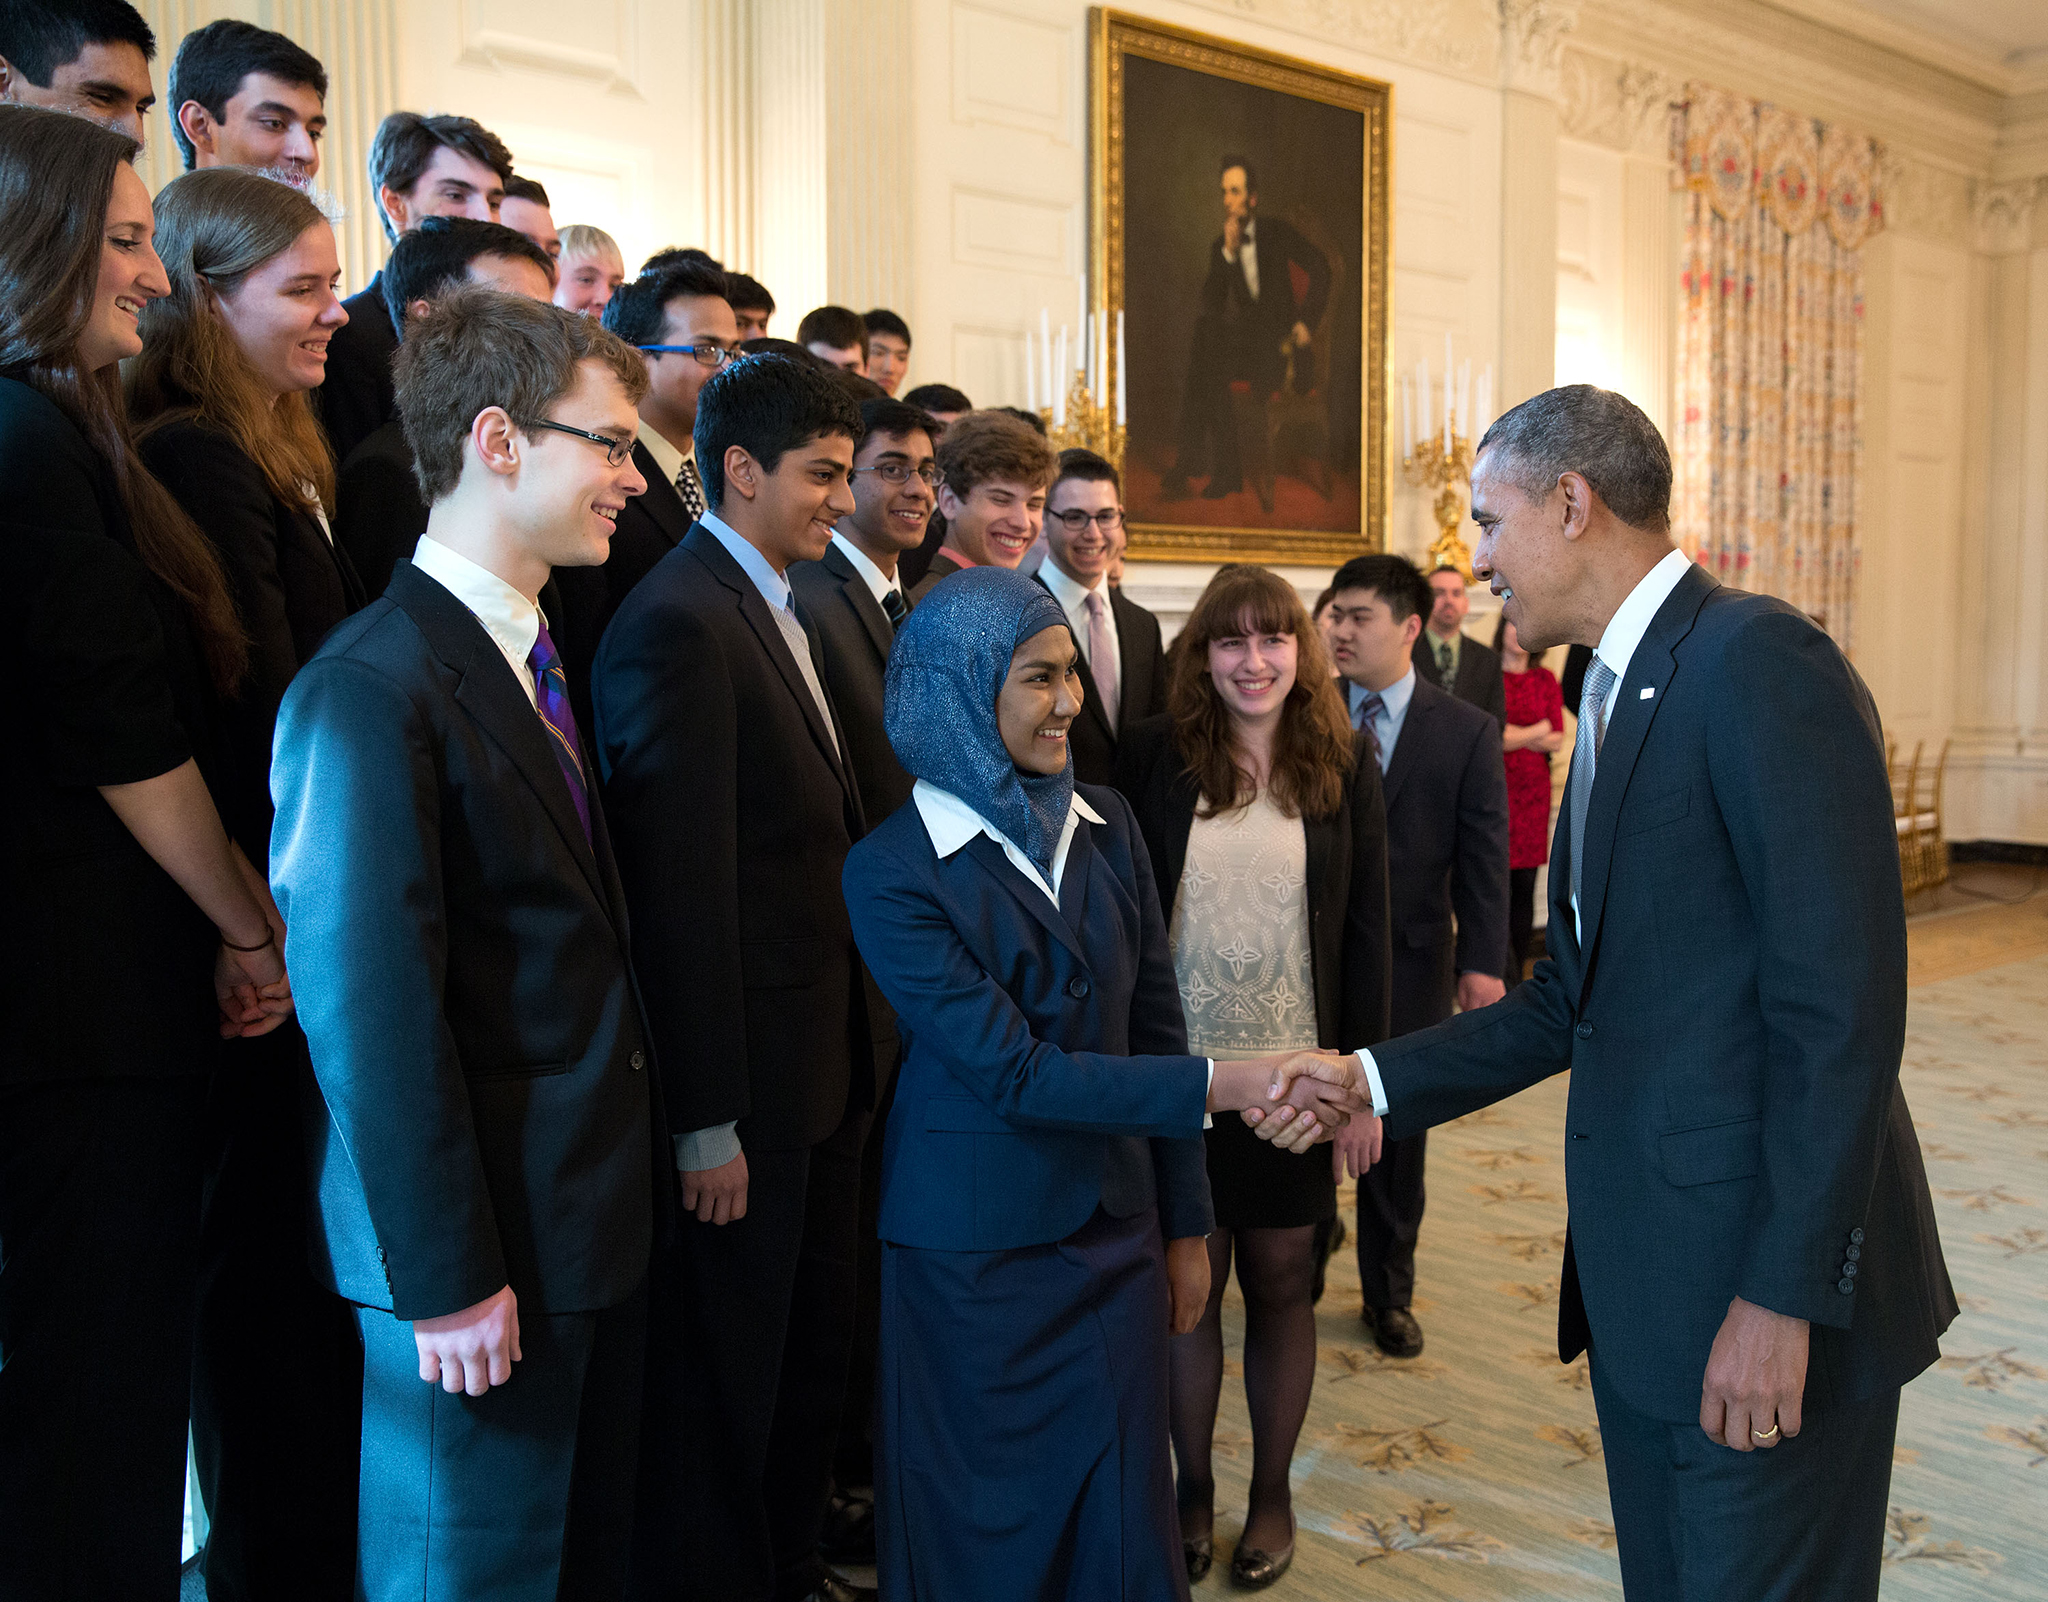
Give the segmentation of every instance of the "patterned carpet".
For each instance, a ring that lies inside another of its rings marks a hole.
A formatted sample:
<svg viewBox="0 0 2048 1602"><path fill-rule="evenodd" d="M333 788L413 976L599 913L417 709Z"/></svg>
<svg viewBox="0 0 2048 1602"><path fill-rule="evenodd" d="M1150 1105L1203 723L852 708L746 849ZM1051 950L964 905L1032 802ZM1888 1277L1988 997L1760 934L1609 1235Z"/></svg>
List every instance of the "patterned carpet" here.
<svg viewBox="0 0 2048 1602"><path fill-rule="evenodd" d="M1340 1252L1320 1314L1321 1368L1295 1473L1300 1536L1296 1565L1276 1593L1302 1598L1619 1598L1621 1594L1596 1416L1583 1360L1568 1369L1555 1360L1554 1320L1565 1216L1562 1147L1565 1083L1561 1078L1433 1133L1416 1309L1429 1341L1423 1357L1403 1363L1380 1357L1358 1323L1355 1269ZM1988 956L2030 951L2023 959L1914 986L1904 1078L1923 1146L1951 1273L1966 1310L1943 1342L1943 1361L1908 1388L1902 1408L1882 1594L1886 1599L2035 1599L2048 1585L2048 1195L2048 955L2023 938ZM1235 1355L1218 1429L1218 1566L1196 1595L1228 1593L1224 1550L1241 1526L1251 1447ZM2016 923L2003 910L1958 916L1934 944L1982 943L1985 922ZM1972 966L1954 954L1926 963L1924 925L1915 923L1916 973ZM1233 1289L1225 1326L1232 1353L1239 1351L1242 1313ZM2026 931L2048 926L2040 903L2023 915Z"/></svg>

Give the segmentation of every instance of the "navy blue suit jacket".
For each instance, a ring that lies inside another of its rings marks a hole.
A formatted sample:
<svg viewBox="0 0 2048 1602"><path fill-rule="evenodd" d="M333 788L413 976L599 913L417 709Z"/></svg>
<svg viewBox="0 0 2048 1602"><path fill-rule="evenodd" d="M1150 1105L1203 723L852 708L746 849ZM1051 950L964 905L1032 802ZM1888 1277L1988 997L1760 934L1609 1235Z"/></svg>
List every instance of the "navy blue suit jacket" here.
<svg viewBox="0 0 2048 1602"><path fill-rule="evenodd" d="M1077 792L1107 821L1100 828L1081 819L1071 842L1057 910L985 834L941 860L916 805L906 805L851 849L844 873L846 900L863 957L898 1016L906 1052L885 1142L880 1234L896 1244L943 1250L992 1251L1057 1242L1083 1226L1099 1206L1127 1217L1156 1202L1166 1239L1204 1235L1214 1228L1201 1130L1208 1076L1205 1059L1187 1055L1184 1019L1147 852L1128 804L1113 790L1081 784Z"/></svg>
<svg viewBox="0 0 2048 1602"><path fill-rule="evenodd" d="M1808 1402L1869 1399L1929 1366L1956 1307L1937 1238L1922 1161L1898 1079L1905 1030L1906 940L1892 809L1876 709L1856 672L1821 630L1784 603L1723 588L1694 566L1655 615L1622 680L1597 765L1584 834L1582 948L1570 903L1570 815L1561 815L1554 835L1547 959L1501 1002L1377 1048L1392 1138L1458 1117L1555 1073L1571 1069L1565 1160L1571 1215L1560 1300L1560 1355L1568 1360L1590 1344L1630 1405L1671 1422L1696 1421L1706 1358L1733 1297L1811 1322Z"/></svg>

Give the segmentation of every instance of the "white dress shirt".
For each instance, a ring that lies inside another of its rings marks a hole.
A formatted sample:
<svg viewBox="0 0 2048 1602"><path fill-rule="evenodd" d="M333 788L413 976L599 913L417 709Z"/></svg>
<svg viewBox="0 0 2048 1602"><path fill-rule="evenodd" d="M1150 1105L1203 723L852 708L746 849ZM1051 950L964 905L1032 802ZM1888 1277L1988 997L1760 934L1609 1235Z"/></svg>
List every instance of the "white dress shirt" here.
<svg viewBox="0 0 2048 1602"><path fill-rule="evenodd" d="M792 610L792 591L785 574L777 571L762 553L714 512L706 511L701 520L702 525L715 536L743 570L769 605L787 612Z"/></svg>
<svg viewBox="0 0 2048 1602"><path fill-rule="evenodd" d="M1234 258L1228 248L1224 249L1225 260L1233 260L1241 266L1250 296L1256 302L1260 297L1260 282L1256 240L1256 216L1247 218L1239 249Z"/></svg>
<svg viewBox="0 0 2048 1602"><path fill-rule="evenodd" d="M543 619L536 604L498 576L448 546L422 534L411 558L416 569L442 585L473 613L497 645L519 681L529 702L537 706L536 682L529 660Z"/></svg>
<svg viewBox="0 0 2048 1602"><path fill-rule="evenodd" d="M901 596L901 587L896 576L883 574L877 565L855 544L836 531L832 537L832 543L846 558L873 594L878 605L882 604L887 594L894 592Z"/></svg>
<svg viewBox="0 0 2048 1602"><path fill-rule="evenodd" d="M1068 621L1074 640L1086 660L1092 635L1087 600L1091 594L1101 595L1103 614L1112 648L1119 654L1116 669L1120 676L1120 638L1105 576L1099 576L1094 590L1084 587L1065 573L1049 556L1036 575L1059 603ZM1091 670L1096 666L1091 659L1089 663Z"/></svg>
<svg viewBox="0 0 2048 1602"><path fill-rule="evenodd" d="M1378 693L1381 699L1381 711L1371 719L1371 728L1378 745L1378 762L1384 775L1401 733L1416 684L1416 674L1411 662L1401 678ZM1371 691L1354 681L1346 679L1347 707L1355 719L1359 704Z"/></svg>
<svg viewBox="0 0 2048 1602"><path fill-rule="evenodd" d="M673 487L684 461L693 460L694 448L688 452L680 451L643 419L637 427L637 442L647 449L667 482Z"/></svg>

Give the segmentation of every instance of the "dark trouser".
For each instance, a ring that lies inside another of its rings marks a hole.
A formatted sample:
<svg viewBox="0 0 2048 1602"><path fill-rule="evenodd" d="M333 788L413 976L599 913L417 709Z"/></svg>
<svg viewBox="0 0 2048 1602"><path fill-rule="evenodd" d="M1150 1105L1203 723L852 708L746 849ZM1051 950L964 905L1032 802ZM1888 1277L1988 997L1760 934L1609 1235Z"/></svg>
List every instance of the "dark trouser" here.
<svg viewBox="0 0 2048 1602"><path fill-rule="evenodd" d="M522 1308L519 1360L508 1382L476 1397L422 1381L412 1324L377 1308L354 1308L364 1355L358 1594L370 1602L548 1602L618 1597L623 1591L630 1540L645 1344L646 1295L643 1288L618 1308L553 1316Z"/></svg>
<svg viewBox="0 0 2048 1602"><path fill-rule="evenodd" d="M1504 981L1510 989L1523 981L1523 965L1529 950L1534 927L1534 899L1538 868L1510 869L1509 888L1509 949Z"/></svg>
<svg viewBox="0 0 2048 1602"><path fill-rule="evenodd" d="M195 1271L203 1158L201 1126L207 1081L198 1076L76 1080L0 1086L0 1597L10 1602L169 1602L178 1595ZM295 1376L272 1366L272 1383L289 1386Z"/></svg>
<svg viewBox="0 0 2048 1602"><path fill-rule="evenodd" d="M1590 1364L1626 1596L1633 1602L1866 1602L1877 1597L1899 1394L1895 1388L1875 1399L1805 1411L1801 1433L1768 1450L1741 1453L1710 1441L1695 1421L1672 1423L1636 1412L1607 1381L1596 1351Z"/></svg>
<svg viewBox="0 0 2048 1602"><path fill-rule="evenodd" d="M673 1260L655 1275L638 1519L634 1538L633 1595L642 1598L767 1602L808 1596L825 1574L818 1553L844 1399L854 1318L861 1153L871 1115L851 1109L833 1135L814 1147L747 1153L749 1179L746 1217L722 1226L681 1218Z"/></svg>
<svg viewBox="0 0 2048 1602"><path fill-rule="evenodd" d="M1371 1309L1406 1308L1411 1304L1415 1279L1414 1256L1425 1207L1426 1132L1402 1139L1385 1141L1381 1159L1357 1182L1357 1251L1363 1303Z"/></svg>
<svg viewBox="0 0 2048 1602"><path fill-rule="evenodd" d="M210 1165L201 1224L199 1292L193 1356L192 1425L195 1463L209 1521L204 1567L209 1602L262 1602L287 1595L308 1602L348 1602L354 1595L362 1350L348 1304L316 1282L307 1266L307 1195L300 1099L311 1073L302 1032L289 1022L270 1035L227 1044L206 1110ZM275 1371L279 1329L290 1329L295 1374L282 1386Z"/></svg>
<svg viewBox="0 0 2048 1602"><path fill-rule="evenodd" d="M878 1235L882 1158L888 1116L894 1100L896 1047L890 1048L890 1062L878 1063L878 1076L887 1071L887 1088L872 1119L863 1148L860 1178L855 1309L846 1392L832 1476L841 1491L874 1486L874 1414L879 1355L880 1286L882 1246Z"/></svg>
<svg viewBox="0 0 2048 1602"><path fill-rule="evenodd" d="M1261 351L1255 326L1213 313L1199 318L1191 348L1182 405L1180 438L1174 471L1184 476L1208 472L1210 487L1235 488L1242 483L1242 464L1237 413L1232 398L1232 381L1244 379L1260 406L1278 384L1278 375L1270 370L1277 356Z"/></svg>

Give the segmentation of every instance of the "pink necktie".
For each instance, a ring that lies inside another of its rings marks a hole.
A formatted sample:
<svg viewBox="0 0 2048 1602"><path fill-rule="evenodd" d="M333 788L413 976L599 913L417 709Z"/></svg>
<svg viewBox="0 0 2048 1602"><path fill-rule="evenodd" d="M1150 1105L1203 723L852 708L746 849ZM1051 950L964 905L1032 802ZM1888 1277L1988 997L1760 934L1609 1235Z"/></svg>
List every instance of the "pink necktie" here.
<svg viewBox="0 0 2048 1602"><path fill-rule="evenodd" d="M1100 698L1106 722L1113 731L1117 728L1120 693L1119 677L1120 665L1110 627L1105 603L1099 590L1090 590L1085 602L1089 617L1088 666Z"/></svg>

